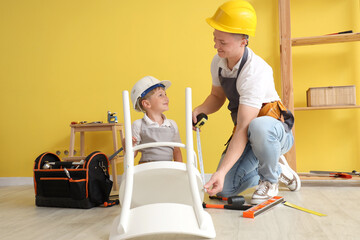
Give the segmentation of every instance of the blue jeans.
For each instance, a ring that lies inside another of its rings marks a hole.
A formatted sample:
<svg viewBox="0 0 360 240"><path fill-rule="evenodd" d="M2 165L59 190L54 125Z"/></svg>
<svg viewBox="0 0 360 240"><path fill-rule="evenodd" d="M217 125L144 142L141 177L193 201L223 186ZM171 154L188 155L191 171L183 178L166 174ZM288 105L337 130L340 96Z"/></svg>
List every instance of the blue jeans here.
<svg viewBox="0 0 360 240"><path fill-rule="evenodd" d="M282 123L274 118L267 116L255 118L250 124L248 130L248 142L242 155L226 175L222 192L221 192L216 195L225 197L234 196L251 187L258 185L259 180L264 180L273 183L277 183L281 172L281 169L278 163L280 156L290 150L294 142L294 139L291 131L287 133ZM219 167L221 163L225 154L223 154L220 160Z"/></svg>

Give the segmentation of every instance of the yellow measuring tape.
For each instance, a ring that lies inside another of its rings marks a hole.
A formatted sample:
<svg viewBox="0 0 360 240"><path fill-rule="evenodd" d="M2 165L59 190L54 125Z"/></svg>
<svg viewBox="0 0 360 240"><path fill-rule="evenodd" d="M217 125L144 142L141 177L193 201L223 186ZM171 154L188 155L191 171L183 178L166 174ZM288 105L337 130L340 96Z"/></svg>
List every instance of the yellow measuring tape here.
<svg viewBox="0 0 360 240"><path fill-rule="evenodd" d="M317 212L301 207L287 202L285 201L284 200L283 204L289 207L293 208L306 212L319 216L327 216L327 215Z"/></svg>

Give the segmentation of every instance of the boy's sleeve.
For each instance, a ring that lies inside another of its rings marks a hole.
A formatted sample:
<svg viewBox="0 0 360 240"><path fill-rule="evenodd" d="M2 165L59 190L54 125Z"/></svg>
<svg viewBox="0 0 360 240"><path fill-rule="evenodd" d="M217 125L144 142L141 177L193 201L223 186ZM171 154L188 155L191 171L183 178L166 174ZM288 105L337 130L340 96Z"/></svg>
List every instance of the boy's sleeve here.
<svg viewBox="0 0 360 240"><path fill-rule="evenodd" d="M141 119L134 121L132 125L132 137L135 137L137 141L136 140L136 145L138 145L140 143L141 139L140 135Z"/></svg>

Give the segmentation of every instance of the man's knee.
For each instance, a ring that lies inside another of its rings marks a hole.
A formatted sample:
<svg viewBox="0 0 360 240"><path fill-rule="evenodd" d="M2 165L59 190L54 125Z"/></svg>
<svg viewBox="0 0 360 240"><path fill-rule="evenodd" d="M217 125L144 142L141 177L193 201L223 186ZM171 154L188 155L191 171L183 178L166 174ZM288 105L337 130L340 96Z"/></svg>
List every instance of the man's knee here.
<svg viewBox="0 0 360 240"><path fill-rule="evenodd" d="M265 117L260 117L256 118L250 122L248 130L248 135L250 142L254 142L254 140L262 142L261 139L265 140L269 138L270 137L274 137L278 134L278 130L277 129L279 125L280 129L282 127L282 123L279 121L273 118L268 116L263 116Z"/></svg>

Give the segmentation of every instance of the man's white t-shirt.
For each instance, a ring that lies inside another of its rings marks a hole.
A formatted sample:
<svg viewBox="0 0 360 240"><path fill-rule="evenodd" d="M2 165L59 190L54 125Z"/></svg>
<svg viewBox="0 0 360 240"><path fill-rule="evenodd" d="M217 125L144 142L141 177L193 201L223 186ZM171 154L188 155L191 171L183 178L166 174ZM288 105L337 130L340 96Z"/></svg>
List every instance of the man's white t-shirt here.
<svg viewBox="0 0 360 240"><path fill-rule="evenodd" d="M262 58L258 56L248 47L248 58L241 71L237 80L236 87L239 94L240 95L239 104L242 104L260 109L263 103L267 103L280 100L275 88L272 69ZM219 68L222 68L221 74L223 77L236 78L240 64L241 58L231 71L227 66L227 60L216 55L215 55L211 64L212 84L215 86L221 86L218 75L219 73Z"/></svg>

